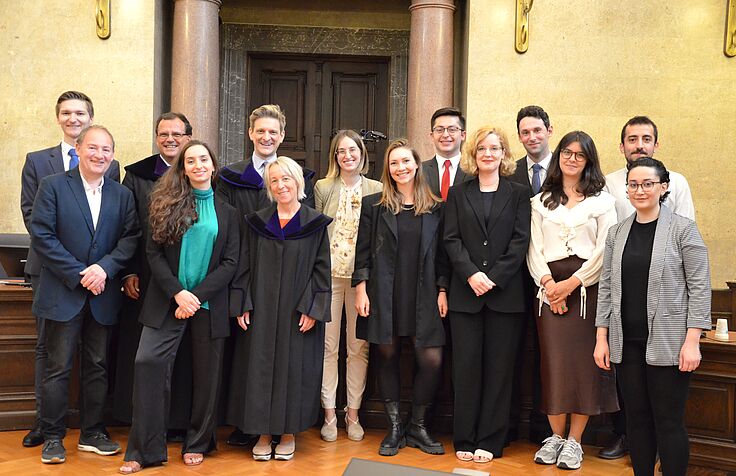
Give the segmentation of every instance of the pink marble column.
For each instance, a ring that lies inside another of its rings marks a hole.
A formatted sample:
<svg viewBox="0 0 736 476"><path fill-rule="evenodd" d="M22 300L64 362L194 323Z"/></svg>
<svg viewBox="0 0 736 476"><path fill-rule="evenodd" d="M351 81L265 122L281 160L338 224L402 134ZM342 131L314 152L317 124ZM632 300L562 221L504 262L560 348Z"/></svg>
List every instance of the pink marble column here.
<svg viewBox="0 0 736 476"><path fill-rule="evenodd" d="M407 135L409 140L416 148L423 159L432 158L434 151L429 137L431 116L436 109L454 105L453 73L454 63L453 53L454 49L453 17L455 9L454 0L412 0L409 9L411 13L411 24L409 54L407 103Z"/></svg>
<svg viewBox="0 0 736 476"><path fill-rule="evenodd" d="M220 72L219 29L219 9L222 4L221 0L175 0L174 9L171 100L171 109L185 114L193 125L193 138L205 141L218 155L219 137L219 102Z"/></svg>

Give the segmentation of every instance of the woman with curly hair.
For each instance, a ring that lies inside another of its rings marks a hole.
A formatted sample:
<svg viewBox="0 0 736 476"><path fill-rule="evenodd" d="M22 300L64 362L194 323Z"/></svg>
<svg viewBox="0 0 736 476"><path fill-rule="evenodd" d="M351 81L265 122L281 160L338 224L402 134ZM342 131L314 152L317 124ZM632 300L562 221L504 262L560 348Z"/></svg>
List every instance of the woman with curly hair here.
<svg viewBox="0 0 736 476"><path fill-rule="evenodd" d="M229 286L237 269L240 244L239 219L234 208L214 198L211 182L217 171L217 161L207 144L191 140L182 150L176 162L158 182L151 194L149 235L146 250L152 274L140 317L143 329L136 357L133 396L133 420L121 473L130 474L167 461L166 434L166 418L171 397L171 373L177 350L187 328L191 329L193 386L191 422L181 449L185 465L200 465L205 454L215 449L217 420L216 415L224 339L229 334Z"/></svg>

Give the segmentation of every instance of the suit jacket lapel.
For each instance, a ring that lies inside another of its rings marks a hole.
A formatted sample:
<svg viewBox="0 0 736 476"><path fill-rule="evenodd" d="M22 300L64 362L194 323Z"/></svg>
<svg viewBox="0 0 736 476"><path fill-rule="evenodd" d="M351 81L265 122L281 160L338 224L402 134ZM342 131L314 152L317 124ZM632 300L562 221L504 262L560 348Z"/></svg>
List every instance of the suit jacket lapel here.
<svg viewBox="0 0 736 476"><path fill-rule="evenodd" d="M440 191L440 187L436 157L434 157L422 164L428 168L427 176L430 188L433 191Z"/></svg>
<svg viewBox="0 0 736 476"><path fill-rule="evenodd" d="M653 318L656 311L655 305L660 301L656 298L659 294L662 279L667 241L670 234L670 230L672 214L671 210L663 205L660 209L660 214L657 222L652 250L648 281L647 295L650 297L647 301L647 313L649 318Z"/></svg>
<svg viewBox="0 0 736 476"><path fill-rule="evenodd" d="M213 271L217 263L219 263L219 258L221 254L227 234L226 231L225 210L222 209L222 205L216 198L214 203L218 226L218 233L213 248L210 261L208 265L208 271Z"/></svg>
<svg viewBox="0 0 736 476"><path fill-rule="evenodd" d="M64 169L63 156L62 152L61 145L60 145L52 149L51 155L49 159L49 164L54 174L55 173L61 173L65 171Z"/></svg>
<svg viewBox="0 0 736 476"><path fill-rule="evenodd" d="M89 205L81 178L79 174L79 169L75 168L67 173L67 177L68 183L87 225L91 235L94 235L95 229L93 222Z"/></svg>
<svg viewBox="0 0 736 476"><path fill-rule="evenodd" d="M497 219L508 203L512 194L511 185L504 179L500 179L496 193L492 203L492 205L488 222L489 226L486 236L490 236L493 229L498 221Z"/></svg>
<svg viewBox="0 0 736 476"><path fill-rule="evenodd" d="M458 165L453 183L453 185L459 184L464 182L465 180L466 182L466 175L464 171Z"/></svg>
<svg viewBox="0 0 736 476"><path fill-rule="evenodd" d="M527 163L526 156L520 160L521 166L517 162L517 167L515 173L518 183L522 183L527 185L531 194L533 192L530 180L528 174Z"/></svg>
<svg viewBox="0 0 736 476"><path fill-rule="evenodd" d="M432 245L434 241L440 221L438 209L436 207L433 213L426 213L422 215L422 225L420 245L420 255L422 259L421 263Z"/></svg>
<svg viewBox="0 0 736 476"><path fill-rule="evenodd" d="M117 197L110 197L114 193L111 187L108 185L110 178L106 177L105 183L103 184L102 191L101 205L96 228L95 229L95 234L105 225L110 216L114 214L114 205ZM91 218L91 211L90 216Z"/></svg>
<svg viewBox="0 0 736 476"><path fill-rule="evenodd" d="M616 289L620 291L622 289L621 276L622 257L624 249L635 215L633 215L622 222L615 240L612 254L611 269L611 277L612 281L611 285L611 289ZM613 309L618 309L621 303L620 302L612 302Z"/></svg>
<svg viewBox="0 0 736 476"><path fill-rule="evenodd" d="M465 189L465 197L470 207L473 211L480 226L487 238L488 232L486 228L482 197L478 178L474 178Z"/></svg>
<svg viewBox="0 0 736 476"><path fill-rule="evenodd" d="M399 240L398 239L397 222L397 218L388 208L384 208L383 212L381 213L382 217L388 228L392 233L395 241Z"/></svg>

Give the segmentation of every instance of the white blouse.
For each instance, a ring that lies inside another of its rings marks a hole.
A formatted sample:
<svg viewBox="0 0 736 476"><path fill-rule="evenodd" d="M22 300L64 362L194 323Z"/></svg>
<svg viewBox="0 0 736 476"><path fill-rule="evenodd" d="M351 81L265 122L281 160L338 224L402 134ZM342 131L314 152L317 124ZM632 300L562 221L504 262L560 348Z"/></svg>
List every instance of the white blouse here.
<svg viewBox="0 0 736 476"><path fill-rule="evenodd" d="M531 232L530 244L527 255L527 262L530 273L536 284L541 287L541 277L551 274L548 263L575 255L587 261L572 275L581 280L583 288L597 283L601 272L605 242L609 230L617 221L614 197L603 190L598 196L588 197L570 209L560 204L556 209L550 210L542 204L546 195L537 195L531 199L532 209Z"/></svg>

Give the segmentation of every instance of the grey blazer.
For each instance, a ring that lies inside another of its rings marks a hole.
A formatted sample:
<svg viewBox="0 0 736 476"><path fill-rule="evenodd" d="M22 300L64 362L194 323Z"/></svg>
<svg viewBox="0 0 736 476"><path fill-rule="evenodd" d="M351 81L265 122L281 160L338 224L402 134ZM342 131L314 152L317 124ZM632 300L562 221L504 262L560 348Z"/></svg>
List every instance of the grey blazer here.
<svg viewBox="0 0 736 476"><path fill-rule="evenodd" d="M673 213L666 205L662 205L655 233L647 289L647 313L649 334L646 349L646 361L649 365L670 366L679 364L679 353L685 339L688 328L711 329L711 293L709 263L706 247L694 221ZM621 267L623 251L636 215L635 213L610 229L606 242L602 272L599 285L596 326L610 329L608 337L611 363L620 363L622 358L623 336L621 317L621 305L622 283Z"/></svg>
<svg viewBox="0 0 736 476"><path fill-rule="evenodd" d="M335 218L339 202L341 181L339 177L331 177L318 180L315 185L314 189L315 209L318 211L331 218ZM361 188L363 197L377 193L382 191L383 186L381 182L363 176ZM328 226L328 235L330 238L335 225L334 219Z"/></svg>

